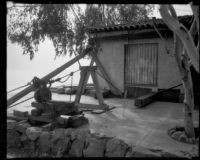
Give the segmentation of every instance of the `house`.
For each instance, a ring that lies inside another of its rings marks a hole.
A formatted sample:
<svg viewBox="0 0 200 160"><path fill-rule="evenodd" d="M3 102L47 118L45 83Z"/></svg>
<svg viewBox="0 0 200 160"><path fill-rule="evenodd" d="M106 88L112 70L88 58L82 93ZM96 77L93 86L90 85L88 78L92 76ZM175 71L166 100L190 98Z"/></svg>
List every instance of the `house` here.
<svg viewBox="0 0 200 160"><path fill-rule="evenodd" d="M176 85L181 84L181 79L180 75L175 59L173 55L173 34L165 24L162 19L150 19L136 22L130 24L120 25L101 27L97 27L89 28L89 33L93 35L97 41L100 47L99 51L97 55L99 59L109 76L113 84L119 88L121 92L126 93L128 97L132 97L134 98L148 93L153 91L157 91L161 89L167 89ZM193 17L191 16L182 16L178 19L188 28L190 27ZM103 79L100 76L98 77L101 88L109 88L108 83ZM183 93L183 87L181 86L177 88Z"/></svg>

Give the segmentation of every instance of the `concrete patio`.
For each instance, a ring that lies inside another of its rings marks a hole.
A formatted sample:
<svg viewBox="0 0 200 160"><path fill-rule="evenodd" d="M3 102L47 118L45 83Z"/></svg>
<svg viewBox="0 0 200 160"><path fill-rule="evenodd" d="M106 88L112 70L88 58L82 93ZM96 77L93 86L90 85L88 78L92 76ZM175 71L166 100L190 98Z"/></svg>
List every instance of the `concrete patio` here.
<svg viewBox="0 0 200 160"><path fill-rule="evenodd" d="M162 149L169 152L174 153L180 153L180 151L191 151L192 148L197 146L176 141L167 135L167 130L177 125L183 125L184 121L183 104L178 103L162 102L155 102L143 108L138 108L134 106L134 99L126 99L112 98L110 99L105 99L105 103L111 106L115 106L116 108L110 111L106 112L102 114L92 114L89 112L84 112L85 116L89 119L89 125L83 126L90 128L91 132L95 132L101 134L106 135L110 137L115 137L123 140L130 145L138 145L154 149ZM98 104L97 100L91 97L83 95L81 99L81 103ZM33 107L22 107L26 105L20 104L19 106L11 108L8 112L11 113L15 109L23 111L25 110L30 111ZM64 95L53 94L53 100L64 100L68 101L70 99ZM199 111L195 109L195 115L194 113L195 121L195 127L199 122ZM72 101L74 100L75 96L72 96ZM26 103L29 105L32 100Z"/></svg>

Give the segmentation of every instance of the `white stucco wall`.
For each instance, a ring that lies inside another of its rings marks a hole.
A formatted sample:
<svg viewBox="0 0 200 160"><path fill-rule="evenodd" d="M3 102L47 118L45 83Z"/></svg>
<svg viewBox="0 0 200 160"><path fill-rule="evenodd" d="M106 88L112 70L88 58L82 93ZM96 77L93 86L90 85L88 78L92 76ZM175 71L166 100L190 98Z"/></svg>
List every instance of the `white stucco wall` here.
<svg viewBox="0 0 200 160"><path fill-rule="evenodd" d="M100 60L110 77L114 84L123 92L124 92L124 58L125 44L147 43L158 43L159 48L158 52L158 83L156 87L149 87L145 86L145 88L151 88L155 91L159 88L167 88L180 84L181 82L180 74L177 67L175 59L172 55L173 49L173 40L171 39L166 42L164 42L160 39L159 38L151 39L129 40L129 42L126 38L122 39L116 37L115 39L103 39L99 40L102 51L98 52L98 56ZM108 86L106 82L100 78L99 77L100 85L103 88L108 88ZM170 55L166 53L165 44L169 50ZM183 91L182 87L178 87L180 88L182 92Z"/></svg>

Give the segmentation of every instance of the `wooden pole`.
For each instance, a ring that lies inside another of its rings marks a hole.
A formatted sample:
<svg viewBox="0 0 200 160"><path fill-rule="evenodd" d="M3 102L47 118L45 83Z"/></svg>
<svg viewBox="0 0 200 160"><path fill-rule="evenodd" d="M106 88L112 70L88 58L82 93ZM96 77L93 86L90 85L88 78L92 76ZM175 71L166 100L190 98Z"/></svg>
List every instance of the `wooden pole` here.
<svg viewBox="0 0 200 160"><path fill-rule="evenodd" d="M86 54L87 53L82 53L63 65L55 70L44 77L41 79L47 81L55 76L70 66L76 62L80 59L84 57ZM15 95L7 100L7 107L9 106L29 93L34 90L34 89L33 85L31 85Z"/></svg>

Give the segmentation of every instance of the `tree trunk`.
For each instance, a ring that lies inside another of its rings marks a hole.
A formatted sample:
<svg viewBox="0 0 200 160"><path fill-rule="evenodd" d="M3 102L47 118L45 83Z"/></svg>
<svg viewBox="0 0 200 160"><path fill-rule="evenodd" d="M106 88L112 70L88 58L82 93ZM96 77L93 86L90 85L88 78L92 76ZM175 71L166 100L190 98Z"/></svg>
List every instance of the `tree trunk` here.
<svg viewBox="0 0 200 160"><path fill-rule="evenodd" d="M177 34L174 30L171 31L174 31L174 54L181 76L184 89L185 93L184 102L184 122L185 132L188 137L195 137L194 126L193 120L194 100L193 91L193 87L190 69L188 53L187 52L189 50L188 47L186 52L186 49L184 47L182 40L178 37L181 35ZM174 23L173 25L169 19L170 16L168 12L167 13L166 5L161 5L161 7L160 12L162 17L164 17L163 19L168 26L175 25ZM169 6L169 9L173 18L177 19L177 17L174 8L171 6ZM190 32L192 32L193 28L192 26ZM193 55L196 53L191 53L189 54Z"/></svg>

